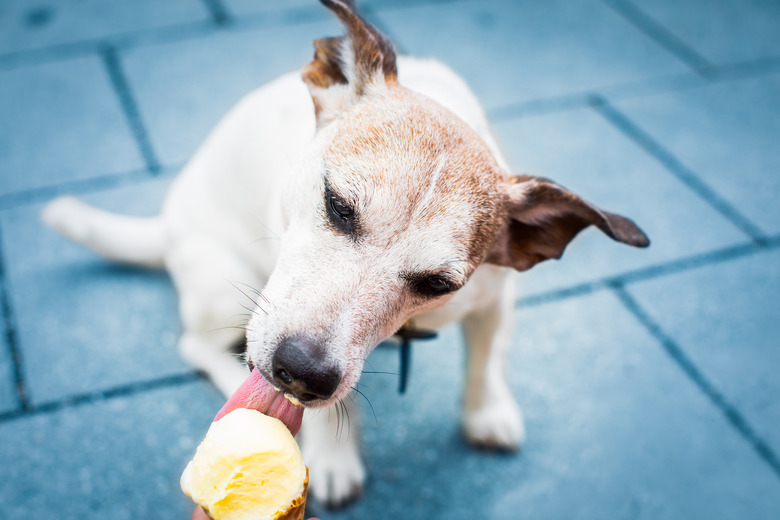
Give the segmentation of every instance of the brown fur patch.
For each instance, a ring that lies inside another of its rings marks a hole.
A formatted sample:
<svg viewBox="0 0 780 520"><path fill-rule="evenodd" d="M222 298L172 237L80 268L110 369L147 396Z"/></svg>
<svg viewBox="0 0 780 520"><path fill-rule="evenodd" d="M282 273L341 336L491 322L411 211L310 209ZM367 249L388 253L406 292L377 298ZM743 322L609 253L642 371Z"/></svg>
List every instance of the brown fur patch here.
<svg viewBox="0 0 780 520"><path fill-rule="evenodd" d="M313 61L308 64L303 70L302 75L303 80L308 84L320 88L327 88L335 84L347 84L347 80L341 70L341 64L339 56L342 38L336 37L315 40L313 44L315 49Z"/></svg>
<svg viewBox="0 0 780 520"><path fill-rule="evenodd" d="M375 246L386 249L406 237L409 229L438 229L438 235L433 240L446 240L459 244L458 251L452 253L452 259L469 264L467 276L483 260L504 223L504 196L501 187L507 179L490 152L474 131L449 111L425 97L397 86L374 99L365 99L348 113L341 116L325 154L329 161L325 166L340 193L352 193L351 202L358 205L365 227L364 234Z"/></svg>
<svg viewBox="0 0 780 520"><path fill-rule="evenodd" d="M381 32L361 17L355 8L354 2L342 0L321 0L323 4L334 12L345 25L348 31L348 37L353 47L357 81L356 92L361 95L364 88L376 71L382 70L386 82L397 82L396 55L393 45Z"/></svg>
<svg viewBox="0 0 780 520"><path fill-rule="evenodd" d="M397 84L396 54L392 44L386 37L357 13L353 2L344 0L321 0L323 4L335 13L347 28L347 35L342 37L318 39L314 43L315 51L314 60L304 68L302 78L309 86L319 89L326 89L332 86L350 84L351 89L356 96L362 96L374 78L376 73L381 72L386 84ZM318 117L324 104L316 99L321 94L313 90L313 94ZM344 47L347 43L351 46L352 56L344 56ZM344 66L354 70L354 77L349 78ZM353 60L349 65L344 62L348 59Z"/></svg>
<svg viewBox="0 0 780 520"><path fill-rule="evenodd" d="M614 240L638 247L646 247L650 244L645 234L630 219L600 210L548 179L528 176L512 177L508 186L509 196L507 207L509 219L501 237L486 260L492 263L509 266L521 271L529 269L541 261L560 258L569 242L581 231L592 224Z"/></svg>

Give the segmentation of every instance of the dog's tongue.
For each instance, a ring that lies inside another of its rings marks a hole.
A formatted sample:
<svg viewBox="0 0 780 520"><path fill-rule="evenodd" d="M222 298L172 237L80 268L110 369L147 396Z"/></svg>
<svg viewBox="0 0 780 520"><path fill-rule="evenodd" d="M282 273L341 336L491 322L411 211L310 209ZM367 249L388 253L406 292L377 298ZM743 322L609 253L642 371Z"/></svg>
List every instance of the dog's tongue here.
<svg viewBox="0 0 780 520"><path fill-rule="evenodd" d="M303 413L303 407L295 405L286 398L282 392L275 390L265 378L259 373L257 369L253 369L245 382L241 385L217 414L214 419L215 422L237 408L245 408L257 410L267 415L281 420L289 429L292 435L296 435L301 425Z"/></svg>

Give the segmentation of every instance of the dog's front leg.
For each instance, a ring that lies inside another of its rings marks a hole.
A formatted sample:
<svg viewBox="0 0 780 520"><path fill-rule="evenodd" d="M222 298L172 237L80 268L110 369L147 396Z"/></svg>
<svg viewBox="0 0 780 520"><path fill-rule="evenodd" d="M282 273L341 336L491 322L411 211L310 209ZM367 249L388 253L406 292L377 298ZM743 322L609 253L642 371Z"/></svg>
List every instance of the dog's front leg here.
<svg viewBox="0 0 780 520"><path fill-rule="evenodd" d="M305 413L302 428L299 435L304 458L307 462L310 472L310 491L317 500L329 507L337 507L351 501L362 493L366 475L359 448L359 424L358 409L351 396L331 407L322 409L307 409Z"/></svg>
<svg viewBox="0 0 780 520"><path fill-rule="evenodd" d="M463 427L469 441L479 446L505 450L517 450L521 448L525 435L522 413L516 402L506 381L504 370L504 357L511 339L512 315L514 308L514 276L507 276L500 292L491 303L470 313L462 320L468 355L463 417Z"/></svg>

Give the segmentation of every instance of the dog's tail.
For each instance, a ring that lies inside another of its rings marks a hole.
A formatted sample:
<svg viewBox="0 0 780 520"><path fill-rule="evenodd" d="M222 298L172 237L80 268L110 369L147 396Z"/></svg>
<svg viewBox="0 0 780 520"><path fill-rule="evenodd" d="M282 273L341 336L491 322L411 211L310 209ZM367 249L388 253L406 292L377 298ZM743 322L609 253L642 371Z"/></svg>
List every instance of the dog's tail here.
<svg viewBox="0 0 780 520"><path fill-rule="evenodd" d="M91 249L109 260L151 267L162 267L164 262L165 240L165 230L160 218L139 218L117 215L95 208L73 197L59 197L46 205L41 215L43 222L64 236Z"/></svg>

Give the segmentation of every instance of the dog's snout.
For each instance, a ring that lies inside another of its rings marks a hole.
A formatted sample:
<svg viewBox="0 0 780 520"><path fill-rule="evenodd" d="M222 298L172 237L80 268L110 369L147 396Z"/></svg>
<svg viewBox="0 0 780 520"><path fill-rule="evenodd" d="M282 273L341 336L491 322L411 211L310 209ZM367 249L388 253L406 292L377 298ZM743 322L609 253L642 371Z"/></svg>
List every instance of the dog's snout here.
<svg viewBox="0 0 780 520"><path fill-rule="evenodd" d="M339 385L342 375L340 369L329 360L321 344L310 338L293 336L284 340L277 349L273 358L273 379L285 392L289 392L303 402L319 399L326 400L331 397Z"/></svg>

